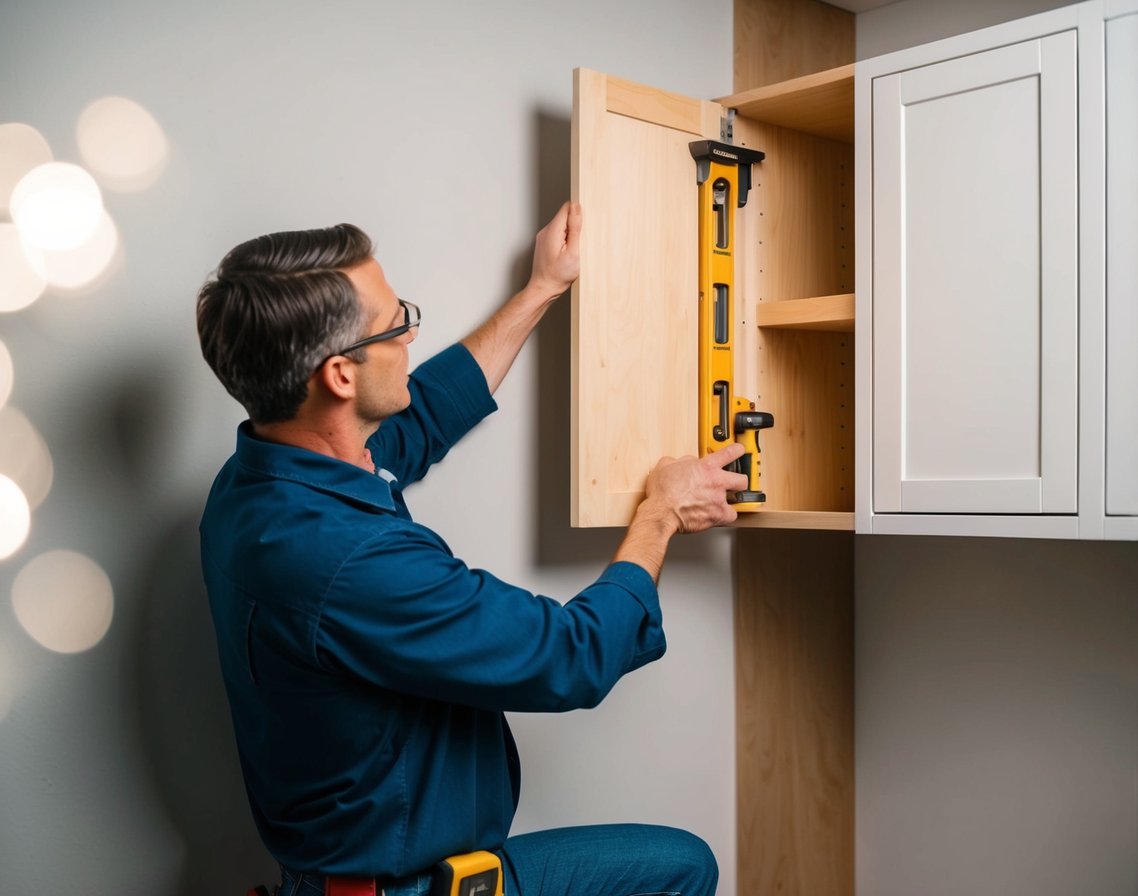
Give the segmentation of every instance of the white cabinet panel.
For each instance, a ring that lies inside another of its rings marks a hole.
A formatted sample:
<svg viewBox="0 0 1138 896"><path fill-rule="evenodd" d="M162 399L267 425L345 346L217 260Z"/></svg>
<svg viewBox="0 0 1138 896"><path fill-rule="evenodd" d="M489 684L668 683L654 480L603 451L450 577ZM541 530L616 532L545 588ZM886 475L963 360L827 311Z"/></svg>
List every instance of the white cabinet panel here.
<svg viewBox="0 0 1138 896"><path fill-rule="evenodd" d="M1138 13L1132 13L1106 22L1106 103L1107 111L1106 198L1106 291L1107 295L1106 340L1107 393L1106 398L1106 516L1138 516Z"/></svg>
<svg viewBox="0 0 1138 896"><path fill-rule="evenodd" d="M1077 84L1075 31L1069 31L875 78L873 89L873 509L875 513L1066 514L1077 510L1078 228Z"/></svg>

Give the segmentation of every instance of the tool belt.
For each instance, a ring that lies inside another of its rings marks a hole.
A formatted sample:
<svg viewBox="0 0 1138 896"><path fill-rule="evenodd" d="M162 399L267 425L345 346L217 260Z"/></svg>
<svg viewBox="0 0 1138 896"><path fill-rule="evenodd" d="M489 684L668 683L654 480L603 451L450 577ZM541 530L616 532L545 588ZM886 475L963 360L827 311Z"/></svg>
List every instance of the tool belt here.
<svg viewBox="0 0 1138 896"><path fill-rule="evenodd" d="M432 881L431 896L504 896L504 884L501 860L496 854L488 851L478 851L450 857L438 863L431 871ZM384 896L383 885L375 878L325 876L325 896ZM247 896L270 896L267 888L261 886L248 890Z"/></svg>

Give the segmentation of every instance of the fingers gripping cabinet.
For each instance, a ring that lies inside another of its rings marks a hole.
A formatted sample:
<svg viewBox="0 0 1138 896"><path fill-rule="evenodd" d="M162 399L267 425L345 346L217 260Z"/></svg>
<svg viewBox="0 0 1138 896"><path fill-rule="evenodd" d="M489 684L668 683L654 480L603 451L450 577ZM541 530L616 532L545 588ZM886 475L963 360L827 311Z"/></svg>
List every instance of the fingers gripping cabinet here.
<svg viewBox="0 0 1138 896"><path fill-rule="evenodd" d="M736 440L744 445L745 453L730 469L748 475L748 488L735 494L731 503L740 512L760 510L766 498L761 485L759 430L773 426L773 415L756 410L753 402L734 393L734 341L733 304L735 300L735 209L745 206L751 185L751 166L766 157L761 151L703 139L688 145L697 167L698 199L698 261L699 295L698 335L699 455L704 456Z"/></svg>

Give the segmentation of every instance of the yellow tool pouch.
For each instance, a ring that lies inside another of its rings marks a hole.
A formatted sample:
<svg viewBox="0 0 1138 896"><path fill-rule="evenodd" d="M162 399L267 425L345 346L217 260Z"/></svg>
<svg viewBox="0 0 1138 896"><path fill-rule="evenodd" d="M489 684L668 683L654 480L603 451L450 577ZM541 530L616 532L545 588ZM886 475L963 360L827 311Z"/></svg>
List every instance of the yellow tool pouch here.
<svg viewBox="0 0 1138 896"><path fill-rule="evenodd" d="M494 853L487 851L477 851L447 858L436 865L433 872L431 896L503 896L504 888L501 859Z"/></svg>

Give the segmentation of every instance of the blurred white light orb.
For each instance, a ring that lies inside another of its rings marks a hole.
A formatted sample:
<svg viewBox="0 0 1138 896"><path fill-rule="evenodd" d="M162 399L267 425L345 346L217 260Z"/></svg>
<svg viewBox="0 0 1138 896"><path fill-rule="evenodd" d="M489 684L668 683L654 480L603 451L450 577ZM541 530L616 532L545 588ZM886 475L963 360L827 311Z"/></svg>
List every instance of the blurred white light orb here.
<svg viewBox="0 0 1138 896"><path fill-rule="evenodd" d="M25 542L30 530L31 517L29 504L22 490L13 480L0 474L0 559L5 559L15 553Z"/></svg>
<svg viewBox="0 0 1138 896"><path fill-rule="evenodd" d="M151 185L164 169L169 152L167 140L162 128L148 110L136 102L123 97L111 96L94 101L83 110L77 123L77 140L84 162L107 187L125 191L137 191Z"/></svg>
<svg viewBox="0 0 1138 896"><path fill-rule="evenodd" d="M12 122L0 125L0 214L7 215L10 195L18 181L33 168L53 160L53 155L49 144L39 131L27 124Z"/></svg>
<svg viewBox="0 0 1138 896"><path fill-rule="evenodd" d="M54 472L52 458L46 442L31 421L17 407L6 405L0 408L0 474L16 483L32 509L38 507L50 492Z"/></svg>
<svg viewBox="0 0 1138 896"><path fill-rule="evenodd" d="M118 230L109 214L103 209L95 229L86 241L72 249L58 251L44 250L36 252L29 246L24 246L32 268L48 285L66 290L77 290L92 283L109 268L119 247Z"/></svg>
<svg viewBox="0 0 1138 896"><path fill-rule="evenodd" d="M111 582L101 567L83 554L65 550L53 550L32 558L17 575L12 586L12 601L16 617L27 633L43 647L58 653L77 653L90 649L100 642L109 629L113 617L114 597Z"/></svg>
<svg viewBox="0 0 1138 896"><path fill-rule="evenodd" d="M2 341L0 341L0 409L4 406L10 396L14 383L14 368L12 359L9 351Z"/></svg>
<svg viewBox="0 0 1138 896"><path fill-rule="evenodd" d="M102 195L95 180L85 169L70 163L50 162L34 168L22 177L13 190L10 199L10 214L25 243L39 249L51 251L61 251L76 248L89 240L97 227L103 213Z"/></svg>
<svg viewBox="0 0 1138 896"><path fill-rule="evenodd" d="M34 269L29 256L39 256L39 252L23 246L16 226L8 222L0 222L0 312L15 312L27 307L42 295L46 287L46 280Z"/></svg>

